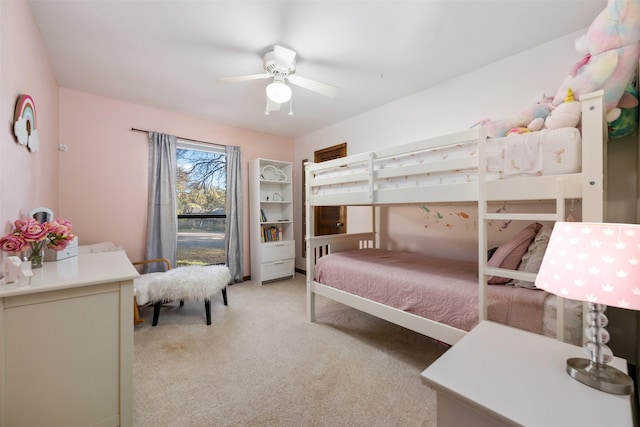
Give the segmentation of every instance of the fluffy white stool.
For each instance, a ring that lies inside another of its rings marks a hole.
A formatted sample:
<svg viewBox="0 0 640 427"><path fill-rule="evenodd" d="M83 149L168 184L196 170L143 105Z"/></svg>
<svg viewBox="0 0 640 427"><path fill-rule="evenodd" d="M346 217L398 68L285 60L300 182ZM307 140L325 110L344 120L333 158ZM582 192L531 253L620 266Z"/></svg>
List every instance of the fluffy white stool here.
<svg viewBox="0 0 640 427"><path fill-rule="evenodd" d="M220 265L210 266L188 266L175 268L163 273L153 274L148 283L148 298L154 305L153 326L157 325L162 302L180 300L181 307L185 300L205 300L206 324L211 325L210 301L215 292L222 291L224 305L227 306L227 297L226 288L232 278L228 267Z"/></svg>

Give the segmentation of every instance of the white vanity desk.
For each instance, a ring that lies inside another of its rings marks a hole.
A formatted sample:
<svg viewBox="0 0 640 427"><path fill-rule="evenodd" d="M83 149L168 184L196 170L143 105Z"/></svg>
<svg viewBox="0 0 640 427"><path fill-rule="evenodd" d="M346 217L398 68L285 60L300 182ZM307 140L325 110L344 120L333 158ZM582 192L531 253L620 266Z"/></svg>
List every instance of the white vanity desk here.
<svg viewBox="0 0 640 427"><path fill-rule="evenodd" d="M484 320L421 374L422 381L437 392L437 410L438 426L533 426L586 426L602 427L609 426L624 427L633 425L631 400L630 396L613 395L589 387L575 380L566 373L566 359L570 357L585 357L582 348L561 342L551 338ZM611 365L627 373L626 363L623 359L615 357Z"/></svg>
<svg viewBox="0 0 640 427"><path fill-rule="evenodd" d="M133 279L139 275L123 251L83 254L76 257L54 262L45 262L42 268L35 270L29 286L0 283L0 426L132 426L133 360Z"/></svg>

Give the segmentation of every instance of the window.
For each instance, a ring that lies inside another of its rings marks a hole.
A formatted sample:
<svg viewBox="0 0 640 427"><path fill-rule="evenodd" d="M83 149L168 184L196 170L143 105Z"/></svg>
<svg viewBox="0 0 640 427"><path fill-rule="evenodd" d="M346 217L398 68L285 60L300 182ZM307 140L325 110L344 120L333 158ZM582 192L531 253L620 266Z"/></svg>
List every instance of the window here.
<svg viewBox="0 0 640 427"><path fill-rule="evenodd" d="M179 139L177 146L177 207L178 227L177 266L224 264L226 256L225 249L225 225L226 217L225 213L226 191L226 157L224 149L218 147L198 144Z"/></svg>

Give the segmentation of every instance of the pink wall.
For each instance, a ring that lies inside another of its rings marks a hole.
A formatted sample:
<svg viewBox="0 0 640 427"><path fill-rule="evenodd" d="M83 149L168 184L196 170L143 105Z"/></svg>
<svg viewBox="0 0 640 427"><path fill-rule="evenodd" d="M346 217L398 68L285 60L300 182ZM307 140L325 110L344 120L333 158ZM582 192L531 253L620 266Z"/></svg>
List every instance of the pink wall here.
<svg viewBox="0 0 640 427"><path fill-rule="evenodd" d="M58 87L42 41L31 12L29 5L26 1L0 1L0 109L2 120L0 130L0 233L5 234L11 231L13 220L27 215L33 207L45 206L51 208L57 216L66 216L65 212L59 211L58 198ZM13 123L14 111L17 99L20 94L28 94L32 96L36 109L37 128L40 144L38 152L29 152L26 147L16 143L13 133Z"/></svg>
<svg viewBox="0 0 640 427"><path fill-rule="evenodd" d="M275 136L220 124L205 120L61 88L59 93L60 103L60 143L67 145L69 151L60 153L60 208L72 222L74 231L79 237L80 244L89 244L104 241L110 241L124 246L130 259L143 259L146 223L148 137L146 133L132 132L130 128L135 128L162 132L186 138L210 142L215 144L240 146L243 161L244 229L244 276L250 275L248 188L248 161L254 158L262 157L293 162L294 150L294 139Z"/></svg>
<svg viewBox="0 0 640 427"><path fill-rule="evenodd" d="M0 109L4 124L0 130L0 234L8 233L14 220L27 214L33 207L44 206L53 209L56 215L70 219L82 245L108 240L123 245L131 259L141 259L144 253L147 186L147 134L129 131L132 127L169 133L182 137L241 147L243 160L245 215L244 221L245 275L250 275L247 185L248 159L264 157L293 161L294 140L223 125L204 120L59 88L27 0L0 1ZM13 115L17 97L21 94L30 94L34 99L37 115L37 127L40 143L39 151L32 153L16 142L12 132ZM68 152L58 152L58 143L67 145Z"/></svg>

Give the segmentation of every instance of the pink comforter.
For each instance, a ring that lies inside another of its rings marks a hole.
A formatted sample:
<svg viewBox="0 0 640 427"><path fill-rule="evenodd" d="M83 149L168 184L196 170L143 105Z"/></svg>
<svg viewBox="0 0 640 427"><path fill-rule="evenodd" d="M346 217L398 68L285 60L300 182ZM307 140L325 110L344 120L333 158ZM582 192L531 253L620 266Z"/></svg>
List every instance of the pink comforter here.
<svg viewBox="0 0 640 427"><path fill-rule="evenodd" d="M315 267L315 280L320 283L390 306L464 330L469 331L478 323L478 263L430 258L411 253L376 249L361 249L336 253L320 258ZM488 316L491 320L537 333L542 333L544 299L549 295L542 291L496 285L488 285Z"/></svg>

